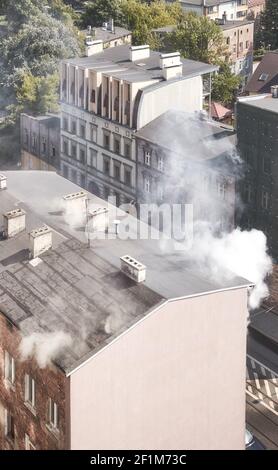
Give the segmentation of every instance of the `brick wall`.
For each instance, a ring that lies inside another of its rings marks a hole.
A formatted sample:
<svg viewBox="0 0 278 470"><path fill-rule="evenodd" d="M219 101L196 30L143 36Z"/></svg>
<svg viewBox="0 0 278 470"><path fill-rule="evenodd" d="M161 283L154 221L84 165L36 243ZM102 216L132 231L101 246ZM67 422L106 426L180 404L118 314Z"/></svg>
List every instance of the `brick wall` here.
<svg viewBox="0 0 278 470"><path fill-rule="evenodd" d="M19 330L8 322L4 316L0 314L0 449L25 449L25 435L27 434L34 445L37 449L62 449L67 448L66 423L66 410L68 380L60 369L53 365L49 366L44 369L40 369L34 359L32 359L22 362L18 349L21 338ZM35 410L32 411L25 403L25 374L30 374L35 381ZM58 429L55 433L48 428L48 416L49 398L52 398L58 405L59 424ZM15 359L15 379L13 387L5 378L5 351L8 351L11 356ZM5 408L10 410L14 417L15 429L15 438L13 442L5 437Z"/></svg>

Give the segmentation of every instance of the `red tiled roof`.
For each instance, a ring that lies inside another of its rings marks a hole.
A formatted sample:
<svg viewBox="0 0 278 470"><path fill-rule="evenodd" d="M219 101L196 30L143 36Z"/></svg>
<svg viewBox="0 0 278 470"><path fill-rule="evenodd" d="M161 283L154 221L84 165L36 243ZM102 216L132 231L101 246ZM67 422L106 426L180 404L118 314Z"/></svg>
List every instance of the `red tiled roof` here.
<svg viewBox="0 0 278 470"><path fill-rule="evenodd" d="M230 109L226 108L222 105L220 103L212 102L211 105L211 116L215 119L221 120L231 115L232 113L232 111Z"/></svg>

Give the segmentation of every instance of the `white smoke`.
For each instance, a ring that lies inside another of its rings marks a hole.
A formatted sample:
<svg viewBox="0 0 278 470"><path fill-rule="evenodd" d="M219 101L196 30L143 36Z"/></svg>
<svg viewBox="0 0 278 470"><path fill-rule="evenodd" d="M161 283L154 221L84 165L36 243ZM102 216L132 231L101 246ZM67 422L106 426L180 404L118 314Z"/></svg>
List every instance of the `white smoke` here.
<svg viewBox="0 0 278 470"><path fill-rule="evenodd" d="M253 309L258 307L263 299L268 296L268 288L265 282L265 278L272 270L272 262L271 258L267 253L267 242L266 237L261 231L253 229L249 231L243 231L237 228L229 233L224 233L220 237L216 237L210 229L203 224L201 230L195 230L193 246L188 255L194 262L198 263L201 269L207 269L207 274L219 281L232 278L235 274L252 282L255 286L251 292L249 298L249 307Z"/></svg>
<svg viewBox="0 0 278 470"><path fill-rule="evenodd" d="M72 343L72 339L70 335L65 333L62 331L58 331L51 333L34 333L28 336L23 337L19 347L21 355L22 360L25 360L34 356L40 368L44 368L57 358L63 352L65 348L69 347Z"/></svg>

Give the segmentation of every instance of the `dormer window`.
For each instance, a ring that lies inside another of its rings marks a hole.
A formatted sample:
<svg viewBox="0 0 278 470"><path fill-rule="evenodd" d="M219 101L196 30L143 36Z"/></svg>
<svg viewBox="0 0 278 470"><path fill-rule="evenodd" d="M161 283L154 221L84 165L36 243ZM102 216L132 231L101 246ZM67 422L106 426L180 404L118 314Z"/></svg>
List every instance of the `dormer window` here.
<svg viewBox="0 0 278 470"><path fill-rule="evenodd" d="M267 73L263 73L260 75L258 80L261 81L266 81L267 80L269 75Z"/></svg>

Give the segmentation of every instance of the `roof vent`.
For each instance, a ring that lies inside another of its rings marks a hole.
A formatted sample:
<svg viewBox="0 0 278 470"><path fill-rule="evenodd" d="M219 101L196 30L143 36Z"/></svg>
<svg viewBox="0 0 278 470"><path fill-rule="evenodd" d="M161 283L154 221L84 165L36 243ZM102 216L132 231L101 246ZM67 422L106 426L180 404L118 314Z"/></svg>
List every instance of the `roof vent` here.
<svg viewBox="0 0 278 470"><path fill-rule="evenodd" d="M175 53L160 54L160 67L163 71L163 76L165 80L170 80L168 79L176 78L182 76L182 69L183 65L180 58L180 53L178 52L173 52Z"/></svg>
<svg viewBox="0 0 278 470"><path fill-rule="evenodd" d="M29 246L30 252L30 257L34 259L41 255L43 253L52 248L52 232L50 228L45 225L41 227L36 229L35 229L30 232Z"/></svg>
<svg viewBox="0 0 278 470"><path fill-rule="evenodd" d="M133 280L138 283L145 281L146 277L146 266L141 263L135 259L128 255L126 255L120 258L121 262L121 271L126 275Z"/></svg>
<svg viewBox="0 0 278 470"><path fill-rule="evenodd" d="M129 58L132 62L145 59L150 57L150 46L148 45L141 45L139 46L130 46L129 49Z"/></svg>
<svg viewBox="0 0 278 470"><path fill-rule="evenodd" d="M0 190L6 189L7 187L7 177L5 175L1 174L0 175Z"/></svg>
<svg viewBox="0 0 278 470"><path fill-rule="evenodd" d="M90 216L89 225L90 231L96 232L97 231L104 231L107 229L108 225L108 210L109 209L100 207L101 208L93 209L95 210L90 209L89 212L89 218Z"/></svg>
<svg viewBox="0 0 278 470"><path fill-rule="evenodd" d="M3 234L5 238L9 238L13 237L26 229L26 214L24 210L19 208L10 211L3 214L4 226L4 232Z"/></svg>
<svg viewBox="0 0 278 470"><path fill-rule="evenodd" d="M275 85L271 86L271 93L273 98L278 98L278 85Z"/></svg>

